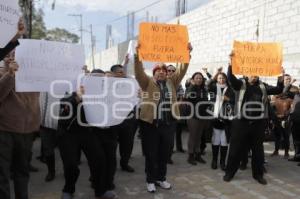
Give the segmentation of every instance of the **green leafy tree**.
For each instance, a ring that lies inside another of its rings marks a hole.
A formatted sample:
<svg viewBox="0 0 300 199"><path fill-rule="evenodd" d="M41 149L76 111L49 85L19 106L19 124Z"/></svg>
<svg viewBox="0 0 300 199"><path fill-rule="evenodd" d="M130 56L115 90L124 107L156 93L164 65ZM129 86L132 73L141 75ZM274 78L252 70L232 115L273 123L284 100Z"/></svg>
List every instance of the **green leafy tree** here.
<svg viewBox="0 0 300 199"><path fill-rule="evenodd" d="M36 10L38 11L33 12L32 23L32 33L31 38L34 39L44 39L46 38L47 30L43 19L44 15L44 13L42 9Z"/></svg>
<svg viewBox="0 0 300 199"><path fill-rule="evenodd" d="M49 30L47 30L44 20L44 13L42 9L36 9L34 5L34 3L32 3L32 9L30 9L31 7L30 0L19 0L19 4L25 20L27 25L27 29L29 29L30 17L31 14L32 16L32 25L31 38L34 39L44 39L54 41L58 41L72 43L78 43L79 39L79 37L75 34L71 33L68 31L64 29L60 28L56 28Z"/></svg>
<svg viewBox="0 0 300 199"><path fill-rule="evenodd" d="M75 34L71 33L68 31L64 29L59 28L55 28L55 29L48 30L46 34L46 40L57 41L71 43L78 43L79 39L79 36Z"/></svg>

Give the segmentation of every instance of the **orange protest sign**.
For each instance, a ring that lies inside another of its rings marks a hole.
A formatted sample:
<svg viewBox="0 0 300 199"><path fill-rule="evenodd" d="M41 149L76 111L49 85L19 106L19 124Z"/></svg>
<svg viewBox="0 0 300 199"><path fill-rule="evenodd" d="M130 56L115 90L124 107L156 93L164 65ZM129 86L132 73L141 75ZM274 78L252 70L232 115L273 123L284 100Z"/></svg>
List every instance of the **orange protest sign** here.
<svg viewBox="0 0 300 199"><path fill-rule="evenodd" d="M264 43L242 42L234 41L234 56L232 60L233 73L238 75L257 76L276 76L282 74L282 45L278 43Z"/></svg>
<svg viewBox="0 0 300 199"><path fill-rule="evenodd" d="M139 55L140 59L146 61L160 62L189 63L190 58L189 54L188 45L188 32L186 26L178 25L165 24L153 23L140 23L139 45L140 43Z"/></svg>

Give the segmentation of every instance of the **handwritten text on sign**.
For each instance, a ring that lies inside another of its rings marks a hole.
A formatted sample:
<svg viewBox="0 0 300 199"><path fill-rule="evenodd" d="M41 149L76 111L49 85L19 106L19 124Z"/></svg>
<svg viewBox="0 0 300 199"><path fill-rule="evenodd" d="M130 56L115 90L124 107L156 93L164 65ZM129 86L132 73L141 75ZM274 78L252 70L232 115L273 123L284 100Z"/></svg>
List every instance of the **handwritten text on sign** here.
<svg viewBox="0 0 300 199"><path fill-rule="evenodd" d="M259 76L274 76L282 74L282 45L278 43L262 43L242 42L234 41L234 53L233 64L233 73L238 75Z"/></svg>
<svg viewBox="0 0 300 199"><path fill-rule="evenodd" d="M22 39L20 42L20 46L16 50L16 60L20 67L16 75L16 90L19 92L44 92L51 91L51 86L55 85L55 87L62 87L60 88L54 88L59 92L55 94L60 94L66 91L70 92L75 89L78 76L82 73L82 67L85 62L83 46L59 42L36 40ZM59 83L63 81L68 83L67 84L72 86L67 87L68 90L60 91L61 89L65 89L67 83Z"/></svg>
<svg viewBox="0 0 300 199"><path fill-rule="evenodd" d="M145 61L162 62L168 62L189 63L188 39L188 32L186 26L166 24L150 23L141 23L140 26L139 42L141 46L139 51L139 55L140 59Z"/></svg>
<svg viewBox="0 0 300 199"><path fill-rule="evenodd" d="M1 32L0 43L0 48L3 48L12 38L16 33L17 31L17 25L20 15L19 7L18 5L18 1L16 0L0 0L0 28Z"/></svg>

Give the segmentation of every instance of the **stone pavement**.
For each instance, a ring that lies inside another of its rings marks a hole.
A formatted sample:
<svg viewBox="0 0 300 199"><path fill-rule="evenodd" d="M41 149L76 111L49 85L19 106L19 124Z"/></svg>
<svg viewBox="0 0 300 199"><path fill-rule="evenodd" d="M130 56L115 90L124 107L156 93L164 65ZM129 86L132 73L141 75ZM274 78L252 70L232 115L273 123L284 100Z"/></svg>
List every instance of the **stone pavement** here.
<svg viewBox="0 0 300 199"><path fill-rule="evenodd" d="M266 143L265 148L266 158L268 162L266 167L268 171L266 178L269 184L265 186L258 184L252 177L249 163L247 171L239 171L233 180L229 183L223 182L222 178L224 174L220 169L214 170L210 169L211 153L210 145L208 145L206 154L204 158L208 162L205 164L199 164L196 166L191 166L186 162L187 154L178 153L174 153L173 158L175 165L168 165L168 181L172 183L173 188L167 191L158 188L157 193L151 194L147 192L145 186L144 159L141 153L140 140L136 139L133 153L130 164L136 169L135 173L131 174L121 171L119 165L115 179L116 189L115 191L120 199L269 199L300 199L300 168L296 163L285 160L282 155L278 157L269 157L273 149L273 144ZM57 151L57 177L53 182L47 183L43 180L46 174L46 166L34 159L32 164L40 168L39 172L31 174L30 189L31 199L60 199L61 191L64 182L60 157ZM81 173L77 183L75 199L93 199L93 192L88 181L89 173L86 160L82 157L83 161L80 167ZM39 151L40 141L36 140L34 147L34 158L38 155ZM184 133L184 143L186 143L187 135L188 134Z"/></svg>

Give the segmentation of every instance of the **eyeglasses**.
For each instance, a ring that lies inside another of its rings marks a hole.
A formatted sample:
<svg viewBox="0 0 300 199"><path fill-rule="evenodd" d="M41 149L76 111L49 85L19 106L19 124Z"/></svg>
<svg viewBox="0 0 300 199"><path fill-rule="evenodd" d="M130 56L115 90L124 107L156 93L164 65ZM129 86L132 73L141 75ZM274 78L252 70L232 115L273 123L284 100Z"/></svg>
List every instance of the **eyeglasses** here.
<svg viewBox="0 0 300 199"><path fill-rule="evenodd" d="M169 72L175 72L175 70L166 70Z"/></svg>

